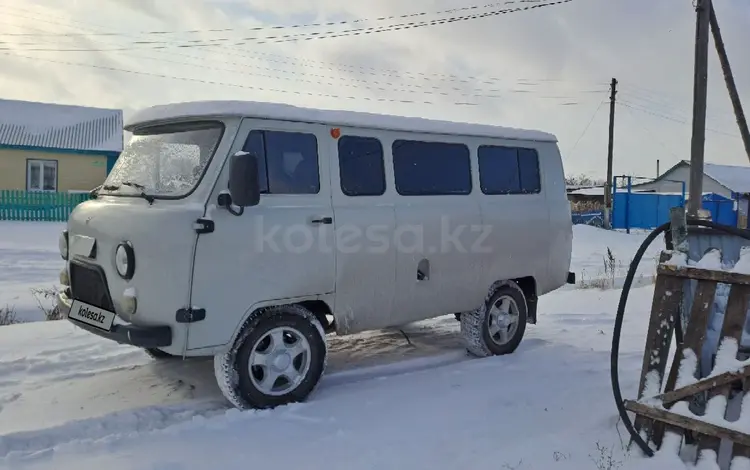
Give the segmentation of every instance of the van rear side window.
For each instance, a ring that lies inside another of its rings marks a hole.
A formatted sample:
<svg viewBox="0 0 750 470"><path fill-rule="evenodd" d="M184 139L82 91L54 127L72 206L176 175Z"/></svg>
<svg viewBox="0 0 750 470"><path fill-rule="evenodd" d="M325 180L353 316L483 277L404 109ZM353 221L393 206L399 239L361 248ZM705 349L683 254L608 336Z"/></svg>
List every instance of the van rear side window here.
<svg viewBox="0 0 750 470"><path fill-rule="evenodd" d="M338 140L339 169L341 189L346 196L376 196L383 195L386 189L383 150L382 144L378 139L370 137L348 136L343 136Z"/></svg>
<svg viewBox="0 0 750 470"><path fill-rule="evenodd" d="M398 193L405 196L428 195L468 195L472 191L470 152L466 145L455 143L411 141L409 140L397 140L392 144L393 161L395 176L395 183Z"/></svg>
<svg viewBox="0 0 750 470"><path fill-rule="evenodd" d="M495 146L480 146L478 150L479 175L482 192L488 195L511 194L532 194L541 192L541 183L538 154L535 149Z"/></svg>
<svg viewBox="0 0 750 470"><path fill-rule="evenodd" d="M267 194L317 194L320 189L319 167L317 139L313 134L294 132L270 131L263 131L253 130L249 134L242 151L256 155L259 160L259 181L261 192Z"/></svg>

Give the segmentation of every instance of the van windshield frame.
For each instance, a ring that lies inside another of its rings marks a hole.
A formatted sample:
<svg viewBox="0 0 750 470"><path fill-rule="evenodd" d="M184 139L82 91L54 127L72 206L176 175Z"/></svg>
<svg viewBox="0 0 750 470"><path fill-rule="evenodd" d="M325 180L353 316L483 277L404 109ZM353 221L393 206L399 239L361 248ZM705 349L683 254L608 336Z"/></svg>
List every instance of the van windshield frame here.
<svg viewBox="0 0 750 470"><path fill-rule="evenodd" d="M140 197L156 199L173 200L189 197L200 185L215 155L225 136L226 126L222 120L200 120L145 126L134 130L131 138L98 192L109 196L128 197ZM176 152L162 149L170 145L189 145L197 151L197 164L189 171L184 169L184 163L191 163ZM173 179L165 181L161 169L164 158L177 160L172 169ZM151 152L143 152L150 146L161 146L161 150L153 148ZM168 186L183 186L175 189ZM179 169L179 163L183 163L183 168ZM168 189L159 189L164 185Z"/></svg>

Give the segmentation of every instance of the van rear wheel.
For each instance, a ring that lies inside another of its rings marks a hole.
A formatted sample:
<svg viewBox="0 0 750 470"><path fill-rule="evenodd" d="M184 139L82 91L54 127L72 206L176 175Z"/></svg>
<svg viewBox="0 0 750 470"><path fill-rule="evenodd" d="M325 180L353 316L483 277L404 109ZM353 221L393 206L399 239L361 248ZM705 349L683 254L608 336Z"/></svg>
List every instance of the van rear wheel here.
<svg viewBox="0 0 750 470"><path fill-rule="evenodd" d="M265 409L305 400L314 390L323 374L326 362L327 349L323 327L312 312L299 305L286 305L259 310L252 314L234 346L229 352L215 356L214 362L217 381L225 397L236 407L242 409Z"/></svg>
<svg viewBox="0 0 750 470"><path fill-rule="evenodd" d="M528 314L528 310L526 298L521 288L514 282L508 282L497 289L487 299L484 307L475 311L463 313L460 318L462 334L464 338L468 352L479 357L510 354L516 350L524 336Z"/></svg>

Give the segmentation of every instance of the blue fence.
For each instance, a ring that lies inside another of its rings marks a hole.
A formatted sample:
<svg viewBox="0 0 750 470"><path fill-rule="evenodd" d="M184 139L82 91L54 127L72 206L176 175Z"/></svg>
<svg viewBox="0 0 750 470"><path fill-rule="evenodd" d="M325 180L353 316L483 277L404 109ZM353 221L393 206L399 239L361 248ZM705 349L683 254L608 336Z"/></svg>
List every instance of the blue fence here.
<svg viewBox="0 0 750 470"><path fill-rule="evenodd" d="M682 182L682 194L640 193L631 191L630 179L626 177L628 183L626 191L617 191L617 177L614 185L612 219L612 229L652 229L670 220L670 208L684 206L686 201L685 186ZM711 215L711 220L723 224L736 227L738 223L738 205L735 199L729 198L713 193L709 193L702 196L702 208L709 211Z"/></svg>
<svg viewBox="0 0 750 470"><path fill-rule="evenodd" d="M614 193L612 216L612 227L616 229L652 229L664 223L669 221L671 207L684 206L685 201L684 197L680 195L649 193L621 193Z"/></svg>
<svg viewBox="0 0 750 470"><path fill-rule="evenodd" d="M711 193L703 196L702 201L702 208L711 211L711 220L718 223L735 227L738 227L738 208L735 200L727 198L715 193Z"/></svg>

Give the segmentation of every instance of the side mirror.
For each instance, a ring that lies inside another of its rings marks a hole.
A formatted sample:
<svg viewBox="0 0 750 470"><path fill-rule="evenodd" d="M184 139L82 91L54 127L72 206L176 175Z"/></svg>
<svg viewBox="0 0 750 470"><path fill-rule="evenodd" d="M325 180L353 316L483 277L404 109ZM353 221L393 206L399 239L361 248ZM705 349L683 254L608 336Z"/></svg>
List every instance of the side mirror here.
<svg viewBox="0 0 750 470"><path fill-rule="evenodd" d="M258 164L257 159L254 155L241 151L233 155L230 163L229 188L232 204L241 207L248 207L257 205L260 200L260 191L258 183Z"/></svg>

